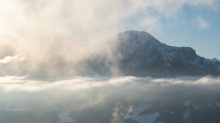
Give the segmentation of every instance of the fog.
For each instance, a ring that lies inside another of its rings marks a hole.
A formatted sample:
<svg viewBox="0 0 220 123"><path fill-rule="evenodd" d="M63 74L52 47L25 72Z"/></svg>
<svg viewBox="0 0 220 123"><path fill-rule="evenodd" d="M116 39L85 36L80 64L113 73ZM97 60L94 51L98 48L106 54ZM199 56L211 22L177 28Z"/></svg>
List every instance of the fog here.
<svg viewBox="0 0 220 123"><path fill-rule="evenodd" d="M1 43L0 54L0 58L1 68L5 70L0 72L0 76L8 76L6 75L15 76L19 76L42 77L63 77L81 75L79 76L88 75L95 75L99 73L93 73L91 66L97 64L101 62L102 66L108 68L110 75L114 75L119 74L117 67L117 62L121 57L120 53L115 54L117 47L117 36L112 36L110 42L108 39L92 44L83 44L71 38L66 37L59 33L58 33L44 29L43 30L39 30L32 33L20 36L15 38L10 35L1 35L0 37ZM96 63L90 63L94 61Z"/></svg>
<svg viewBox="0 0 220 123"><path fill-rule="evenodd" d="M210 11L214 11L218 9L218 0L196 0L192 1L188 0L169 0L165 1L161 0L114 0L109 1L95 0L50 0L38 1L40 0L16 0L18 1L10 0L5 1L1 0L0 2L0 28L1 26L0 33L13 35L15 37L29 33L33 32L42 28L61 33L68 37L72 37L81 42L87 43L96 42L104 39L110 36L129 29L133 29L137 27L145 28L149 31L150 30L154 30L158 31L161 27L161 19L164 17L168 19L177 19L177 23L179 23L177 18L181 18L181 13L183 13L183 6L187 5L191 6L195 8L206 8Z"/></svg>
<svg viewBox="0 0 220 123"><path fill-rule="evenodd" d="M174 117L181 116L178 120L182 122L182 113L177 113L180 108L186 107L184 103L188 106L200 106L200 109L207 107L210 104L213 109L217 110L220 99L218 95L220 88L220 79L211 77L210 76L193 78L185 77L173 79L165 79L143 78L129 77L103 78L91 78L81 77L37 80L38 79L31 79L24 77L9 76L0 78L1 97L0 104L1 122L7 123L12 122L25 123L31 122L54 123L59 121L59 113L66 112L70 114L68 116L75 120L76 123L96 122L101 123L118 123L127 122L129 121L123 117L127 116L126 112L131 112L136 110L134 108L145 105L152 106L148 109L142 111L142 116L156 112L159 112L161 117L157 117L157 121L165 121L162 117L166 110L175 112ZM195 121L195 118L190 119Z"/></svg>

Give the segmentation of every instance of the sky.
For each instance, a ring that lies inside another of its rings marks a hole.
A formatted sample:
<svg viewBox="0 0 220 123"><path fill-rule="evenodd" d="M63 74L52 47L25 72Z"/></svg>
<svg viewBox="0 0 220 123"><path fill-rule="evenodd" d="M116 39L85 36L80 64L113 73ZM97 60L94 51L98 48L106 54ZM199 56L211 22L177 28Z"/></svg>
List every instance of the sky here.
<svg viewBox="0 0 220 123"><path fill-rule="evenodd" d="M7 34L11 35L15 38L26 34L33 33L37 30L42 30L46 29L62 34L66 37L70 37L82 43L92 43L103 40L120 32L131 30L136 30L148 32L161 42L173 46L185 46L194 48L198 55L211 59L215 57L220 59L219 51L220 53L220 35L218 34L220 31L220 0L113 0L109 1L97 0L43 0L0 0L0 34Z"/></svg>

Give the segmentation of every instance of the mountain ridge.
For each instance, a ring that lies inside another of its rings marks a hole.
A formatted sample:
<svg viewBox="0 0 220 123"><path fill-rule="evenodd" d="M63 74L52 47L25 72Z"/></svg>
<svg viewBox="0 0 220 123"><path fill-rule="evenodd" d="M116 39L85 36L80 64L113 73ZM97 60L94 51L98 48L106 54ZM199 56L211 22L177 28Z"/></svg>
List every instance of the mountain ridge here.
<svg viewBox="0 0 220 123"><path fill-rule="evenodd" d="M164 44L159 41L148 33L143 31L135 31L131 30L133 31L128 31L120 33L116 35L117 39L113 38L117 43L117 47L116 49L124 58L118 61L120 62L119 69L123 75L136 76L142 76L163 77L189 76L211 75L216 76L220 76L220 62L207 59L196 54L196 52L193 48L189 47L175 47ZM113 42L110 37L107 41Z"/></svg>

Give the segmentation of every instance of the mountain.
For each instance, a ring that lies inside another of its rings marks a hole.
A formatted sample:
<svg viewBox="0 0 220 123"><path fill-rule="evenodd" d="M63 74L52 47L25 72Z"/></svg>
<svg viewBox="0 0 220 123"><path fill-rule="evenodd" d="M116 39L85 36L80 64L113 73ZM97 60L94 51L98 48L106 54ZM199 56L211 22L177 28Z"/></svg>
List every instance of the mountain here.
<svg viewBox="0 0 220 123"><path fill-rule="evenodd" d="M119 54L123 57L118 58L116 55L114 59L117 59L118 69L122 75L129 76L139 76L143 77L147 76L156 77L166 77L189 76L204 76L208 75L219 76L220 74L220 62L214 58L214 60L206 59L196 54L195 50L189 47L177 47L169 46L165 44L160 42L147 32L141 31L126 31L110 38L109 38L103 42L111 42L111 44L115 44L113 50L114 48L114 54ZM98 62L91 61L91 64ZM101 69L98 66L97 69ZM105 59L104 57L100 59ZM103 70L103 65L101 67ZM102 63L107 62L103 61ZM103 60L98 60L101 61Z"/></svg>
<svg viewBox="0 0 220 123"><path fill-rule="evenodd" d="M214 59L210 59L215 62L220 62L220 60L216 58L212 58Z"/></svg>
<svg viewBox="0 0 220 123"><path fill-rule="evenodd" d="M71 38L67 38L60 34L48 31L43 31L35 34L28 34L12 40L11 38L2 39L2 42L9 42L1 45L0 51L0 60L4 61L8 58L14 58L5 63L0 65L0 76L27 76L37 78L69 77L76 76L135 76L144 77L148 76L155 77L167 77L190 76L205 76L207 75L220 76L220 62L217 58L211 59L206 59L196 54L195 50L189 47L177 47L169 46L159 41L147 32L141 31L129 31L123 32L99 42L91 44L83 44ZM18 60L23 57L25 60ZM19 58L15 58L18 54Z"/></svg>

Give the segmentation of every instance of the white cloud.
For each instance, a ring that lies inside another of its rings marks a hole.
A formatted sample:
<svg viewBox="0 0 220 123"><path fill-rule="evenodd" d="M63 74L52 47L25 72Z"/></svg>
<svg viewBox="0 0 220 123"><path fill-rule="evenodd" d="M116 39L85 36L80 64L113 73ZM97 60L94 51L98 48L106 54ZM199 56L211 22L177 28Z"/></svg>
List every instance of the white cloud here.
<svg viewBox="0 0 220 123"><path fill-rule="evenodd" d="M95 78L77 77L70 79L60 80L54 81L46 80L34 80L27 78L24 76L18 77L20 76L6 76L4 77L0 77L0 88L4 91L10 92L13 91L20 91L35 92L54 89L56 90L57 89L61 91L64 90L74 91L88 89L93 88L97 88L102 87L100 88L111 87L121 87L126 88L124 87L133 88L131 87L139 88L143 88L144 90L153 86L161 87L177 85L190 85L188 86L199 85L214 85L212 86L220 85L220 78L216 78L208 76L199 78L194 77L184 78L180 78L168 79L164 78L160 79L148 78L140 78L129 76L125 77L113 78Z"/></svg>
<svg viewBox="0 0 220 123"><path fill-rule="evenodd" d="M3 59L0 60L0 64L4 64L8 63L13 60L17 60L21 61L25 59L26 58L19 57L19 55L15 55L17 56L7 56Z"/></svg>
<svg viewBox="0 0 220 123"><path fill-rule="evenodd" d="M34 99L39 100L44 100L52 104L58 104L62 103L66 106L66 102L70 102L71 106L75 109L80 109L85 107L96 106L103 106L103 103L126 101L127 104L136 106L135 105L134 101L139 102L135 104L139 104L141 100L146 104L146 100L156 96L154 95L161 94L166 99L164 93L168 93L170 98L170 94L174 93L180 96L185 93L188 93L190 90L198 93L196 94L201 95L201 92L207 92L207 90L212 90L213 93L219 92L220 78L205 77L201 78L187 78L165 79L141 78L131 77L109 78L92 78L78 77L66 79L53 80L41 79L37 80L24 77L9 76L7 77L0 77L0 94L2 98L2 101L8 101L9 97L16 100L20 102ZM112 123L120 122L123 117L121 117L127 115L122 112L123 107L119 102L114 109L114 111L112 114ZM126 108L131 110L133 108L131 107ZM45 105L44 101L41 102ZM158 98L161 99L159 95Z"/></svg>
<svg viewBox="0 0 220 123"><path fill-rule="evenodd" d="M111 123L123 123L123 118L125 114L124 113L122 110L124 110L123 104L122 106L120 102L116 102L116 104L113 110L115 111L112 113L112 116Z"/></svg>
<svg viewBox="0 0 220 123"><path fill-rule="evenodd" d="M204 18L198 17L197 17L196 21L198 28L198 29L203 30L208 30L206 29L210 28L210 23L203 19Z"/></svg>

